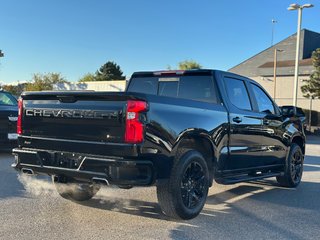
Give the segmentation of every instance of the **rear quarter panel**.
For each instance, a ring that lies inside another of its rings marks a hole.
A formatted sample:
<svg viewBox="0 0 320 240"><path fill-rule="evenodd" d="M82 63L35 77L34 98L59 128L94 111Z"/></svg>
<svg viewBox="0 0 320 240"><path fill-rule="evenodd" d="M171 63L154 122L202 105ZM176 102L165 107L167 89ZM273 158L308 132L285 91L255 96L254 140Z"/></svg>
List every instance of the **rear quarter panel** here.
<svg viewBox="0 0 320 240"><path fill-rule="evenodd" d="M162 161L160 156L173 158L177 151L179 142L186 137L198 136L206 138L210 141L214 150L214 155L216 160L221 159L221 155L227 155L228 135L228 115L223 105L176 98L164 97L149 95L148 97L149 106L149 110L147 113L146 136L146 141L144 145L144 152L152 151L152 149L157 149L158 161Z"/></svg>

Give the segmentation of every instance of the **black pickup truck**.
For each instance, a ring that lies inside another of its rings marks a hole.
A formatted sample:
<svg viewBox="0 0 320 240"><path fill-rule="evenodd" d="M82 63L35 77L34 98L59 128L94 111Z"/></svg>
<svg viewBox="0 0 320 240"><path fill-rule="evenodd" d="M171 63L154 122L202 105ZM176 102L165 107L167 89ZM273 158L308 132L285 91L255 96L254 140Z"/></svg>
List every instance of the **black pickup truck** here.
<svg viewBox="0 0 320 240"><path fill-rule="evenodd" d="M76 201L83 201L92 198L103 184L117 185L121 188L156 185L158 201L163 212L170 217L184 219L191 219L200 213L205 203L209 187L213 185L213 180L221 184L230 184L275 176L280 186L295 187L301 182L305 149L305 135L299 118L294 116L284 116L278 107L259 84L247 78L227 72L215 70L189 70L178 71L137 72L133 74L125 92L24 92L19 101L19 112L17 129L19 147L13 150L15 157L14 168L25 173L47 174L51 176L61 196Z"/></svg>

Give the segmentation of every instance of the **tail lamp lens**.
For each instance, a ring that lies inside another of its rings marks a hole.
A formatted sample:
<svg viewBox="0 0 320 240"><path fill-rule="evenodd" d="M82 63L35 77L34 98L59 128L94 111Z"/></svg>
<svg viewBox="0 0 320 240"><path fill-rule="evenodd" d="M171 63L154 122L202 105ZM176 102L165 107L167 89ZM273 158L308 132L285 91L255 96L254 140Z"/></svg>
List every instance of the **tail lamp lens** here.
<svg viewBox="0 0 320 240"><path fill-rule="evenodd" d="M139 113L140 113L147 110L147 104L145 101L135 100L130 100L128 101L127 102L126 121L125 138L125 142L128 143L141 143L144 139L144 127L143 123L139 120Z"/></svg>
<svg viewBox="0 0 320 240"><path fill-rule="evenodd" d="M22 133L22 123L23 107L23 100L20 98L18 101L18 112L17 127L17 134L21 135Z"/></svg>

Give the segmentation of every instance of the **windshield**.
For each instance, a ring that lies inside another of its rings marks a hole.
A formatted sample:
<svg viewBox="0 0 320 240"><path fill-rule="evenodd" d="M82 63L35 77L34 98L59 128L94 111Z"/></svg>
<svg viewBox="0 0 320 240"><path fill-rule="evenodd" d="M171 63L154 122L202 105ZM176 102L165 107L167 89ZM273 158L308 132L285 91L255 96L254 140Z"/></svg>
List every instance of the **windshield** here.
<svg viewBox="0 0 320 240"><path fill-rule="evenodd" d="M8 93L4 92L0 92L0 105L6 105L15 106L17 105L17 101L15 97Z"/></svg>

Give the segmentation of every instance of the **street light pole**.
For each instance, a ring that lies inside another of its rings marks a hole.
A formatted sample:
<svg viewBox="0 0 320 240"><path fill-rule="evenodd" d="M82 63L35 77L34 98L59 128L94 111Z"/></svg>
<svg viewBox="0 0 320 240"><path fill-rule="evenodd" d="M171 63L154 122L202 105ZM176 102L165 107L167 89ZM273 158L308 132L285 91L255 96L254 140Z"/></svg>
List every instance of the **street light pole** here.
<svg viewBox="0 0 320 240"><path fill-rule="evenodd" d="M272 33L271 42L271 46L273 46L274 34L275 24L278 22L274 19L272 19Z"/></svg>
<svg viewBox="0 0 320 240"><path fill-rule="evenodd" d="M276 78L277 62L277 50L275 47L274 52L274 91L273 98L274 96L274 101L276 101Z"/></svg>
<svg viewBox="0 0 320 240"><path fill-rule="evenodd" d="M3 54L2 50L0 50L0 58L3 57L4 57L4 52ZM0 88L1 89L2 89L2 85Z"/></svg>
<svg viewBox="0 0 320 240"><path fill-rule="evenodd" d="M294 81L293 98L293 106L297 107L297 100L298 86L299 66L299 62L300 42L300 33L301 29L302 13L303 8L310 8L314 6L311 4L305 4L301 6L298 4L291 4L288 8L288 10L298 10L298 18L297 31L296 38L297 36L296 43L296 50L295 69Z"/></svg>
<svg viewBox="0 0 320 240"><path fill-rule="evenodd" d="M295 67L294 84L293 101L293 106L297 107L297 100L298 84L299 68L299 64L300 46L300 38L301 24L302 12L302 8L298 8L298 21L296 39L296 46Z"/></svg>

